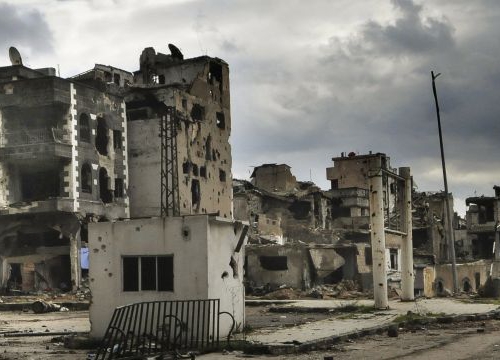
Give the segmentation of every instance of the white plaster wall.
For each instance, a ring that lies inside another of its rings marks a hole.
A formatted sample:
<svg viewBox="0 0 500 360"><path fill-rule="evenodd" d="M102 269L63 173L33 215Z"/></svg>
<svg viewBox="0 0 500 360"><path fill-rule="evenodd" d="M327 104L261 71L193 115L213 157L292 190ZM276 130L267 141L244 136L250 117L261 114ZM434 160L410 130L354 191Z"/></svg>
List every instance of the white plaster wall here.
<svg viewBox="0 0 500 360"><path fill-rule="evenodd" d="M235 254L235 249L237 245L240 232L234 233L234 222L217 217L219 218L211 218L208 235L208 298L220 298L221 311L226 311L232 314L236 322L237 329L241 330L244 325L244 315L245 311L243 278L244 272L243 268L244 262L244 245L239 252ZM231 324L229 316L223 315L220 319L220 324L222 333L228 333ZM237 274L235 275L230 265L231 257L236 261ZM222 276L224 272L227 272L228 276Z"/></svg>
<svg viewBox="0 0 500 360"><path fill-rule="evenodd" d="M157 218L130 220L113 223L89 223L89 234L90 286L92 293L92 303L90 308L91 336L100 337L104 334L114 309L119 306L142 301L169 300L183 300L217 298L221 298L221 311L231 312L239 324L243 324L244 300L242 279L243 275L243 253L234 256L238 264L239 277L233 278L229 263L239 235L235 234L232 221L210 220L208 215L168 218ZM174 292L145 291L129 292L122 292L122 258L126 255L174 255ZM229 317L221 318L221 335L229 328ZM225 270L230 274L229 278L222 280L221 275ZM184 230L189 234L185 237Z"/></svg>

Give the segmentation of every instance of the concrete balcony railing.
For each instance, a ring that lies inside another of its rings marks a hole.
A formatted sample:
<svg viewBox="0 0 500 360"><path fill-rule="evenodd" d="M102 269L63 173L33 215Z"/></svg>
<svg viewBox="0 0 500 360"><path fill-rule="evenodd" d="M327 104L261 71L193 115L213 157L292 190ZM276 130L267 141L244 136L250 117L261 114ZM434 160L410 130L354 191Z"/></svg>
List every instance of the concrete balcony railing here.
<svg viewBox="0 0 500 360"><path fill-rule="evenodd" d="M49 128L34 129L5 132L0 134L0 159L10 162L28 161L28 162L60 158L71 159L72 155L71 148L70 135L68 131L63 129Z"/></svg>
<svg viewBox="0 0 500 360"><path fill-rule="evenodd" d="M53 128L41 128L39 129L31 129L3 132L0 136L0 148L38 144L44 144L57 143L70 145L70 136L68 130Z"/></svg>

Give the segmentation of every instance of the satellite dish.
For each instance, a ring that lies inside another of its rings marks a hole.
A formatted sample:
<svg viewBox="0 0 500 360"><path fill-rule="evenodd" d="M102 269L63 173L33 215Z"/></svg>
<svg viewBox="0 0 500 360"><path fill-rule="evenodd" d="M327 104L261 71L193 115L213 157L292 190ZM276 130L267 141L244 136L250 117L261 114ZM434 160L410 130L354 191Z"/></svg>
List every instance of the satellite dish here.
<svg viewBox="0 0 500 360"><path fill-rule="evenodd" d="M10 47L9 50L9 55L12 65L22 65L22 59L20 54L18 50L14 47Z"/></svg>
<svg viewBox="0 0 500 360"><path fill-rule="evenodd" d="M176 59L183 60L184 57L181 51L176 46L172 44L168 44L169 49L173 58Z"/></svg>

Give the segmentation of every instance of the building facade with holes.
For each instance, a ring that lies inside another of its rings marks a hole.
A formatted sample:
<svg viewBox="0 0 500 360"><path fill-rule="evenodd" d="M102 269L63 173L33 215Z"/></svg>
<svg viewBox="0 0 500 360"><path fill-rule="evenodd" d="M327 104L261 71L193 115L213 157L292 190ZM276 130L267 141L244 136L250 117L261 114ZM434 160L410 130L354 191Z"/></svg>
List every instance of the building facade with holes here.
<svg viewBox="0 0 500 360"><path fill-rule="evenodd" d="M219 336L227 336L232 330L241 330L244 324L243 247L248 227L243 222L233 220L232 199L231 150L229 140L231 127L230 114L229 67L223 60L204 56L186 60L178 52L170 55L158 53L153 48L145 48L140 57L140 69L134 73L134 83L127 86L125 94L127 117L130 213L131 220L95 223L89 225L90 281L92 300L90 311L92 337L103 337L116 307L139 302L218 299L221 313L227 314L219 320ZM192 331L188 324L183 324L184 332Z"/></svg>
<svg viewBox="0 0 500 360"><path fill-rule="evenodd" d="M87 240L87 223L91 221L112 220L129 217L126 120L125 103L123 97L103 86L95 87L74 80L57 77L54 69L31 69L21 65L0 67L0 287L22 292L49 289L71 290L78 287L80 282L80 249Z"/></svg>

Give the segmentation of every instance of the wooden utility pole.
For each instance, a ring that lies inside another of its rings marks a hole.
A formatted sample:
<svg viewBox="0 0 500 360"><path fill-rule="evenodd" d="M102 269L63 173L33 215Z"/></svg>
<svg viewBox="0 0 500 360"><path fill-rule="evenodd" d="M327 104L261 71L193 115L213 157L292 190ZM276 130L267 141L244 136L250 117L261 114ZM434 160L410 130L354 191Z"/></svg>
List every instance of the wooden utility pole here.
<svg viewBox="0 0 500 360"><path fill-rule="evenodd" d="M442 134L440 116L439 106L438 101L435 80L441 73L435 74L431 70L432 86L435 102L437 117L439 134L441 157L443 175L445 192L445 203L447 220L447 231L448 235L447 238L449 249L449 253L451 258L452 264L453 286L453 290L454 294L458 294L458 284L456 264L454 234L452 221L451 214L451 210L449 204L449 195L446 169L444 152Z"/></svg>

